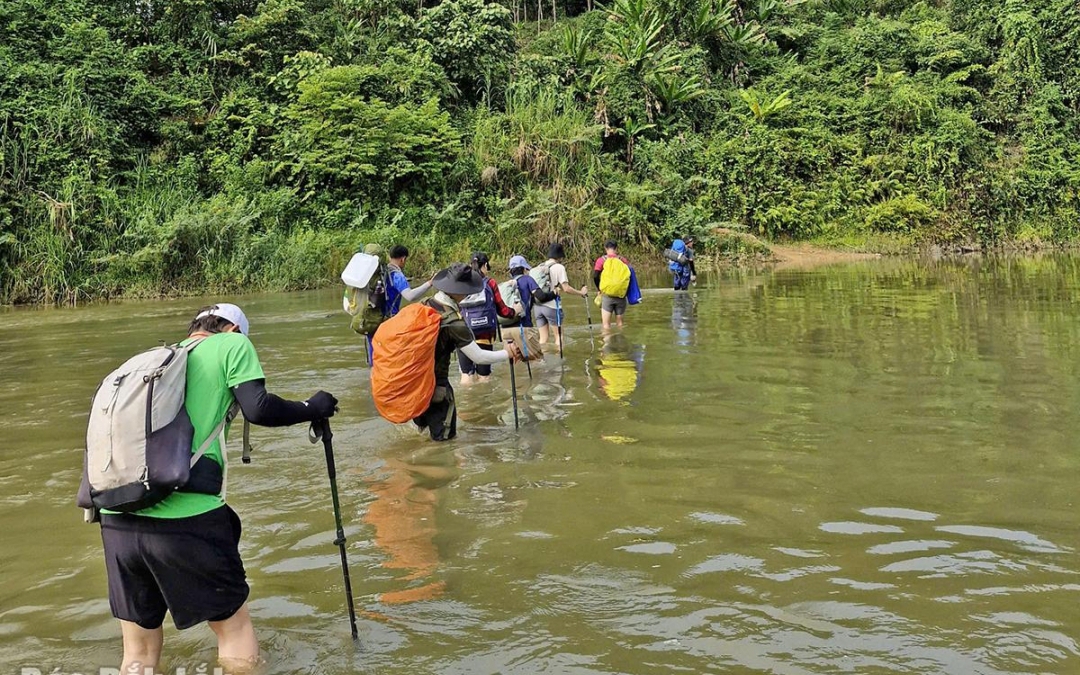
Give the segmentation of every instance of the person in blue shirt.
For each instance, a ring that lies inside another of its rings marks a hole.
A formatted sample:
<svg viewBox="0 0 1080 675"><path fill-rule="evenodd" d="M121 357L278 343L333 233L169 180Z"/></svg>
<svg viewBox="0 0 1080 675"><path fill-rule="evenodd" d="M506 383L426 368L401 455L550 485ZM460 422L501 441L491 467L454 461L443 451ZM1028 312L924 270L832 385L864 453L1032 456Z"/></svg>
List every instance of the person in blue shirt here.
<svg viewBox="0 0 1080 675"><path fill-rule="evenodd" d="M525 327L533 327L532 309L534 302L543 302L553 298L553 294L544 294L539 285L528 273L531 267L524 256L516 255L510 258L508 267L511 277L516 283L521 306L519 321L511 325Z"/></svg>
<svg viewBox="0 0 1080 675"><path fill-rule="evenodd" d="M400 309L402 298L407 302L414 302L424 296L432 287L433 277L416 288L411 288L403 270L410 252L405 246L399 244L392 247L389 257L388 272L388 283L386 301L386 311L388 317L396 315Z"/></svg>
<svg viewBox="0 0 1080 675"><path fill-rule="evenodd" d="M674 278L674 290L687 290L692 282L696 282L696 273L693 260L693 251L694 239L691 235L684 240L676 237L670 249L681 256L686 262L669 261L669 268Z"/></svg>
<svg viewBox="0 0 1080 675"><path fill-rule="evenodd" d="M386 299L383 312L385 318L392 317L400 311L402 300L413 302L423 297L432 287L433 277L416 288L410 288L408 280L403 271L410 251L405 246L398 244L391 248L389 256L389 262L386 267L387 282L385 291ZM366 341L368 364L373 363L373 345L369 336ZM381 257L382 248L378 247L378 253L370 252Z"/></svg>

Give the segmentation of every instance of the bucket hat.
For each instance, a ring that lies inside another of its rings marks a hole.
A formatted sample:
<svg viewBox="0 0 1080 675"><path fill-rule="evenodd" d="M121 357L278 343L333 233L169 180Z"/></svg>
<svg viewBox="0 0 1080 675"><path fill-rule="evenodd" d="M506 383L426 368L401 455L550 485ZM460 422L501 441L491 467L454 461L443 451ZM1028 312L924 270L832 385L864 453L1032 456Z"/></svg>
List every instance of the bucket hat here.
<svg viewBox="0 0 1080 675"><path fill-rule="evenodd" d="M454 263L437 273L433 280L432 284L436 289L445 293L459 295L469 295L480 292L484 288L483 276L472 267L463 263Z"/></svg>

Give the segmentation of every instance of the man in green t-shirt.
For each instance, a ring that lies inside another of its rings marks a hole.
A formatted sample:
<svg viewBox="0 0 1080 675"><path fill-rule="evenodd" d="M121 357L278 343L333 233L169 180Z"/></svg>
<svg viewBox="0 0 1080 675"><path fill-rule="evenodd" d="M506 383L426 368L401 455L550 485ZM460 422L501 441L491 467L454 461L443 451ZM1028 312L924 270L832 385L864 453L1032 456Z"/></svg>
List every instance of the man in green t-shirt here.
<svg viewBox="0 0 1080 675"><path fill-rule="evenodd" d="M218 655L224 665L249 666L259 659L259 648L247 606L249 589L238 547L241 530L240 519L226 503L228 472L223 433L192 468L192 477L184 487L153 506L133 513L102 512L101 525L112 614L121 621L124 650L122 672L144 672L158 664L163 642L162 624L167 610L180 630L208 621L218 640ZM237 305L223 303L202 309L189 326L187 339L204 338L190 353L186 373L185 408L195 430L192 453L209 437L236 401L248 422L265 426L282 426L328 418L335 414L337 399L322 390L306 401L286 401L266 391L264 373L248 334L248 320Z"/></svg>

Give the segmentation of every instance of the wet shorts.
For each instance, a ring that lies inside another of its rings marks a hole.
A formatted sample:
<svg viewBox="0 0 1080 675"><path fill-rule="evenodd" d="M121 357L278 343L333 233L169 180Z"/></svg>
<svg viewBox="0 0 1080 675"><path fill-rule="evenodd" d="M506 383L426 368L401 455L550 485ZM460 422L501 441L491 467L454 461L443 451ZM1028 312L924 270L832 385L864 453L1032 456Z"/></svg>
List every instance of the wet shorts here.
<svg viewBox="0 0 1080 675"><path fill-rule="evenodd" d="M547 325L554 326L560 325L562 317L560 315L561 310L537 304L534 306L533 317L535 326L538 327Z"/></svg>
<svg viewBox="0 0 1080 675"><path fill-rule="evenodd" d="M624 315L627 307L627 301L626 297L620 298L605 295L601 295L601 307L602 311L613 313L618 316Z"/></svg>
<svg viewBox="0 0 1080 675"><path fill-rule="evenodd" d="M162 626L166 610L170 611L177 629L185 629L207 621L220 621L231 617L246 602L249 592L245 572L238 550L241 528L240 519L230 507L224 506L190 518L166 519L124 514L101 516L110 606L115 618L135 623L146 630Z"/></svg>

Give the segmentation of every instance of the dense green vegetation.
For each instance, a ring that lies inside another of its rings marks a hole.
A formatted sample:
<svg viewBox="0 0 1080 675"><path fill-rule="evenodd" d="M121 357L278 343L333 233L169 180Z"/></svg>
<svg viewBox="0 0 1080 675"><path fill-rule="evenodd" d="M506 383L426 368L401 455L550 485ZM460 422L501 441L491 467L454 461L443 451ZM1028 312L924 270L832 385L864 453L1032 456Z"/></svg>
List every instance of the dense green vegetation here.
<svg viewBox="0 0 1080 675"><path fill-rule="evenodd" d="M712 233L719 227L758 235L834 241L1066 241L1080 234L1080 9L1075 0L614 0L606 6L587 0L497 4L476 0L168 0L0 0L0 302L63 301L112 295L309 286L333 279L350 253L364 241L401 242L444 261L475 246L534 254L555 237L571 242L571 254L584 259L607 234L643 247L659 244L676 232Z"/></svg>

